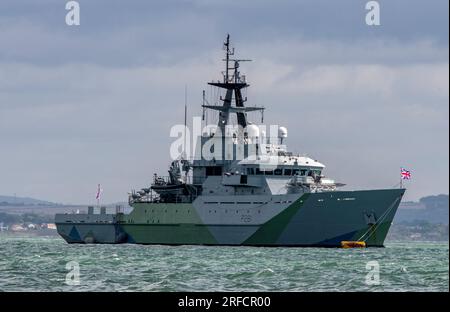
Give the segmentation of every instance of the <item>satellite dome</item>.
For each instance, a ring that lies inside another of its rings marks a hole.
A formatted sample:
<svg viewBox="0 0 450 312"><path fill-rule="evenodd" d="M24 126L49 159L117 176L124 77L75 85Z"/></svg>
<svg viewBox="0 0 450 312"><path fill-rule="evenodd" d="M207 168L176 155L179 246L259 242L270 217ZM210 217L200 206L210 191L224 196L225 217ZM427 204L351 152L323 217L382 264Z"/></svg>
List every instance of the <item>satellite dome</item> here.
<svg viewBox="0 0 450 312"><path fill-rule="evenodd" d="M258 126L251 124L252 125L248 125L245 129L245 132L247 132L248 137L252 137L255 138L260 136L260 131Z"/></svg>
<svg viewBox="0 0 450 312"><path fill-rule="evenodd" d="M286 138L288 133L287 128L285 127L279 127L278 132L278 137L281 138Z"/></svg>

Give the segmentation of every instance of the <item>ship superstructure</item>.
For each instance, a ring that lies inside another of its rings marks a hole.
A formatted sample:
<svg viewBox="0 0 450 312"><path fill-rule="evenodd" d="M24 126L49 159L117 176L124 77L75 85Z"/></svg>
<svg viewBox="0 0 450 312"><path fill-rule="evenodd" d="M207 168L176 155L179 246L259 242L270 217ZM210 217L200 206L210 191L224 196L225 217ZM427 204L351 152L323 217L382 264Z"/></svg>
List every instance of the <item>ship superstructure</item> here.
<svg viewBox="0 0 450 312"><path fill-rule="evenodd" d="M192 157L183 152L171 162L168 177L154 175L151 185L129 194L129 203L134 209L128 214L123 213L107 214L104 210L96 215L91 207L87 214L56 214L56 222L60 235L70 243L94 242L99 243L185 244L276 246L339 246L342 241L362 240L369 246L382 246L405 189L346 191L338 190L345 185L323 176L324 164L306 156L292 154L284 145L287 134L286 127L272 126L268 129L250 121L248 113L259 112L263 117L264 107L246 106L242 90L249 87L245 76L240 74L240 64L248 60L234 58L228 35L224 45L225 53L225 69L221 80L208 83L213 87L223 90L224 95L217 104L212 105L204 100L202 109L216 112L217 124L203 128Z"/></svg>

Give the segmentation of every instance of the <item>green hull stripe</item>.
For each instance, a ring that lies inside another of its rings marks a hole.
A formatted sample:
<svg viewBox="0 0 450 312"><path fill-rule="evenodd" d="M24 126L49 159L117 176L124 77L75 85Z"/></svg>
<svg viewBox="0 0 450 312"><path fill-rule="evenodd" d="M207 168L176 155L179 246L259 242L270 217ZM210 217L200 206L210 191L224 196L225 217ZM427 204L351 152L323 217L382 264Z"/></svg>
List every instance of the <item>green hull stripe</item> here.
<svg viewBox="0 0 450 312"><path fill-rule="evenodd" d="M243 244L255 245L262 244L268 245L275 244L285 228L292 218L303 205L308 198L310 194L305 194L302 196L290 206L280 213L271 219L263 225L251 236L246 240L245 240Z"/></svg>
<svg viewBox="0 0 450 312"><path fill-rule="evenodd" d="M128 235L130 240L136 243L149 244L218 244L217 240L212 235L206 226L202 225L187 224L175 225L152 225L144 224L142 225L136 224L134 225L123 225L123 229Z"/></svg>
<svg viewBox="0 0 450 312"><path fill-rule="evenodd" d="M124 216L124 222L121 226L127 234L130 242L146 244L219 244L206 225L202 224L201 218L192 204L137 204L129 215Z"/></svg>

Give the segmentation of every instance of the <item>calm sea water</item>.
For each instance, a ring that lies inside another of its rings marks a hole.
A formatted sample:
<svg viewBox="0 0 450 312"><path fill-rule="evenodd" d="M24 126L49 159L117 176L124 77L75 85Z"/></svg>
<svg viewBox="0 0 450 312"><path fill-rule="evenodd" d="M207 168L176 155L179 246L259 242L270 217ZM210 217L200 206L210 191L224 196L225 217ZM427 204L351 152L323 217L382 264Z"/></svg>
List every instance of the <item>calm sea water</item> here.
<svg viewBox="0 0 450 312"><path fill-rule="evenodd" d="M386 248L350 249L224 247L182 246L175 247L167 246L115 245L70 245L57 237L16 237L0 235L0 291L206 291L449 291L449 243L388 243ZM366 278L368 271L365 264L370 261L378 261L380 285L366 285ZM66 285L66 276L69 271L65 265L70 261L77 261L80 270L79 285Z"/></svg>

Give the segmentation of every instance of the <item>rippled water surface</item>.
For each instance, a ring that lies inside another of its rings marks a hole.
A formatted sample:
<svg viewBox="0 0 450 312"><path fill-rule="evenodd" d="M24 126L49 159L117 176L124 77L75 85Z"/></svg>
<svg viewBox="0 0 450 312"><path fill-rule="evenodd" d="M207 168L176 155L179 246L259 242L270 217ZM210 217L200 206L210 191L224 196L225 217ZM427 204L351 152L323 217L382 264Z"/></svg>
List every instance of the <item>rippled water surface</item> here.
<svg viewBox="0 0 450 312"><path fill-rule="evenodd" d="M308 248L207 247L197 246L91 245L70 245L58 237L17 237L0 235L0 291L205 291L423 291L449 291L449 243L388 243L386 248L350 249ZM380 285L366 285L366 264L370 261L378 261L380 273ZM80 285L66 285L67 265L69 261L77 261L80 269Z"/></svg>

